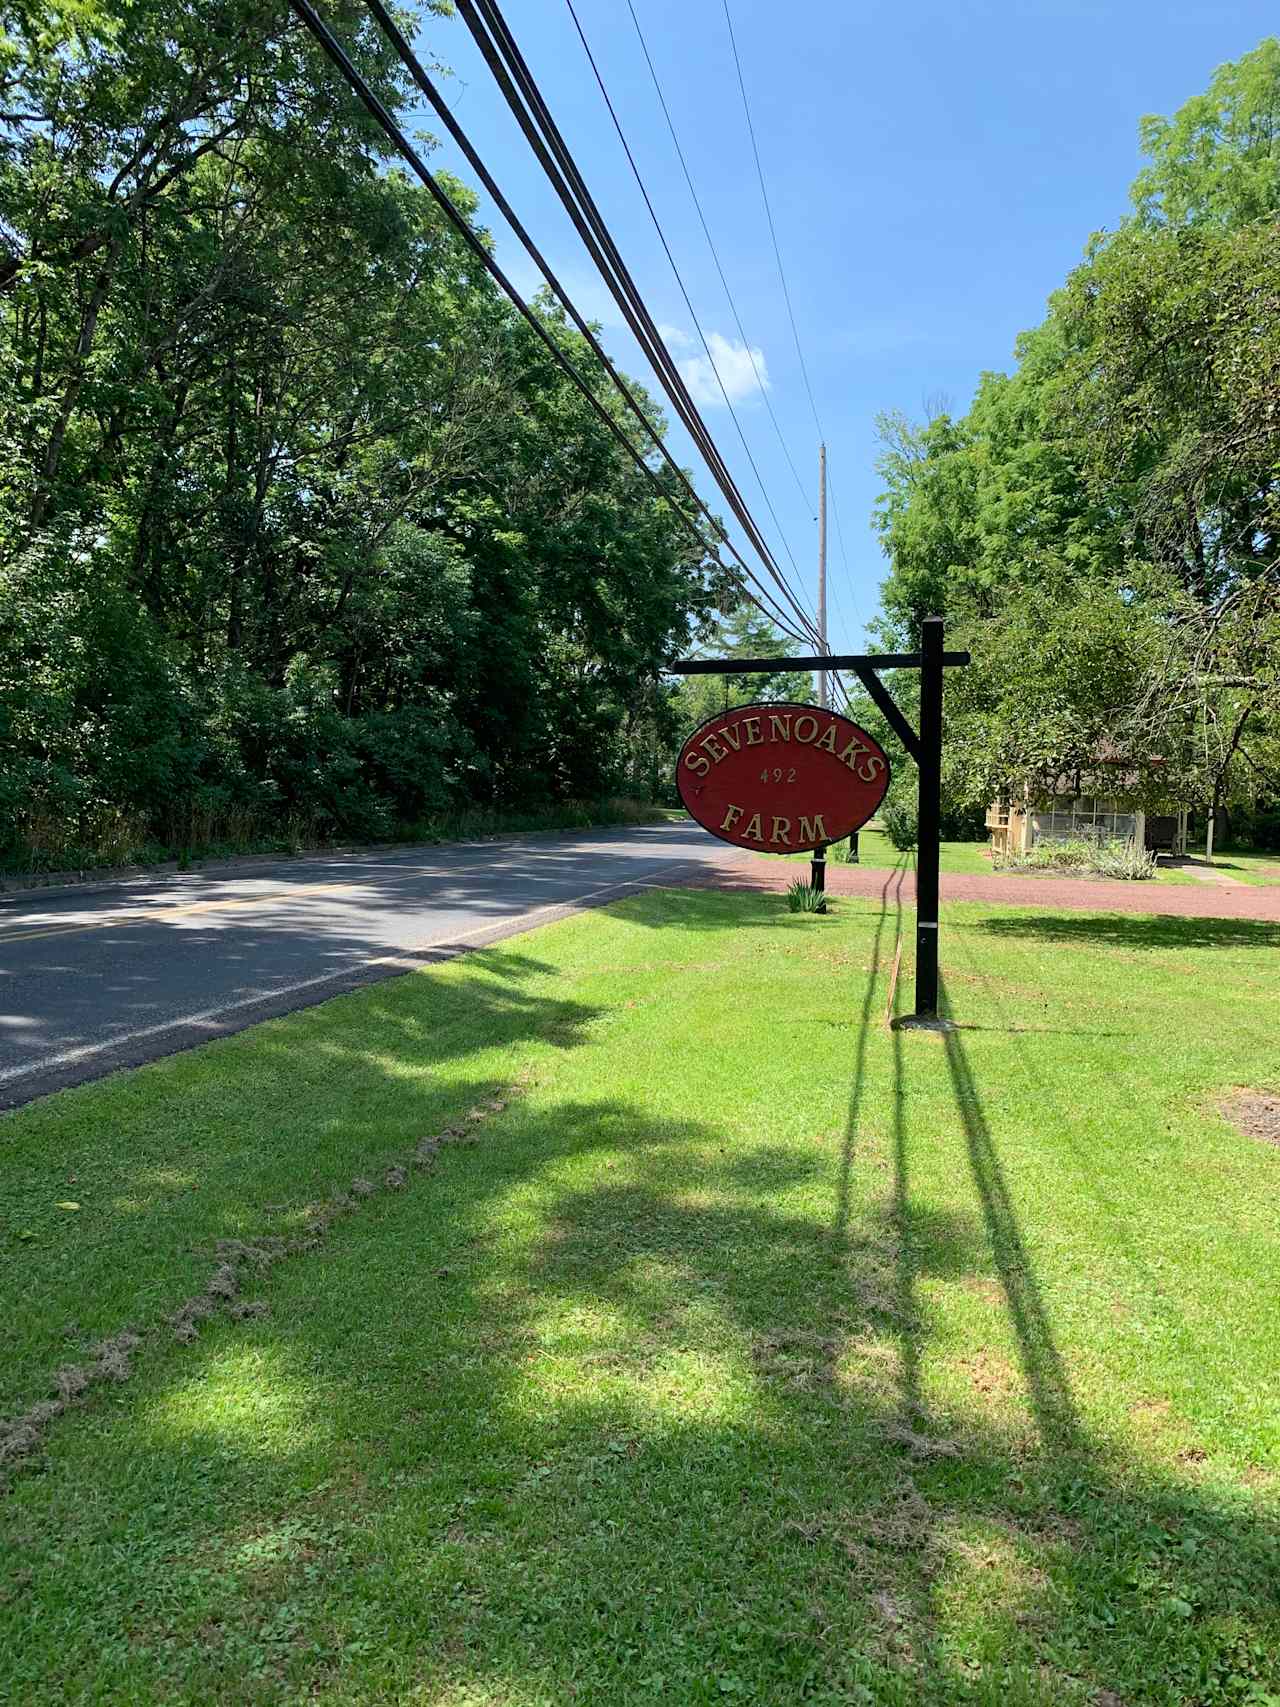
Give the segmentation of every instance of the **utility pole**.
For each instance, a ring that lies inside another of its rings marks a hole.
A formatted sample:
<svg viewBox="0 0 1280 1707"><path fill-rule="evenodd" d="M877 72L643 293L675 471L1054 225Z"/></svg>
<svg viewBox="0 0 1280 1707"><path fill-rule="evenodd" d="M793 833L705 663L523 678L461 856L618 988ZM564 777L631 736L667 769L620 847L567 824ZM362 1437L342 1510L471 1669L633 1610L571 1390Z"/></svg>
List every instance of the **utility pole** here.
<svg viewBox="0 0 1280 1707"><path fill-rule="evenodd" d="M825 660L829 650L827 638L826 571L826 452L824 442L819 448L818 576L818 604L819 656ZM826 844L822 843L814 849L811 859L811 887L817 891L825 891ZM829 675L824 667L818 671L819 706L824 710L829 710Z"/></svg>
<svg viewBox="0 0 1280 1707"><path fill-rule="evenodd" d="M826 453L825 444L820 444L819 451L818 572L818 626L820 638L820 652L825 655L828 651L826 580ZM819 704L823 710L829 709L829 678L826 669L819 672Z"/></svg>

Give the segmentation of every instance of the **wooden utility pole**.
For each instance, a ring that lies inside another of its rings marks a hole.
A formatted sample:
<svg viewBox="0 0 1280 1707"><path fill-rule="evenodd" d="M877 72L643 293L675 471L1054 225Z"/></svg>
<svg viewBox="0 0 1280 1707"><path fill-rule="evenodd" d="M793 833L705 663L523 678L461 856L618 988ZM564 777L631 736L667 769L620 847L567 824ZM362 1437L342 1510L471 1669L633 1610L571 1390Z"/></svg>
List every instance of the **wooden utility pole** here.
<svg viewBox="0 0 1280 1707"><path fill-rule="evenodd" d="M819 447L818 571L818 596L817 615L819 635L819 655L824 659L828 654L826 584L826 450L823 442ZM812 889L825 892L826 843L821 843L812 851L810 880ZM824 711L829 709L829 674L823 667L818 673L819 706Z"/></svg>
<svg viewBox="0 0 1280 1707"><path fill-rule="evenodd" d="M826 568L826 455L825 444L820 444L819 451L818 567L818 626L820 638L820 652L825 655L829 651L827 629ZM829 709L829 679L827 670L819 671L819 704L823 710Z"/></svg>

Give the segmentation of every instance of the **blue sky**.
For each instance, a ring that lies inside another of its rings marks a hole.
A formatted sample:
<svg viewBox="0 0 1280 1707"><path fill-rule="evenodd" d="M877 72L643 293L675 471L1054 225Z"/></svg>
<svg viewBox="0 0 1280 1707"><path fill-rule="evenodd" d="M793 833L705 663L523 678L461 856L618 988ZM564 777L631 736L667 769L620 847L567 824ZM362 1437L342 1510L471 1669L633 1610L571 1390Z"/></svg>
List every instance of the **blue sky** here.
<svg viewBox="0 0 1280 1707"><path fill-rule="evenodd" d="M1016 333L1041 319L1045 300L1079 258L1090 232L1118 223L1137 167L1139 115L1169 111L1206 87L1213 70L1277 30L1276 10L1258 0L872 0L870 4L729 0L799 332L826 437L846 556L830 524L831 647L860 650L885 568L869 518L877 495L875 415L894 408L918 418L931 398L963 411L983 370L1009 367ZM682 361L711 432L779 559L790 572L780 533L794 555L810 607L816 600L816 526L768 419L674 153L624 0L574 0L720 369L782 528L772 521L608 117L564 0L507 0L504 11L652 312ZM817 437L778 280L730 53L722 0L634 0L638 15L772 406L810 498L816 486ZM419 43L455 72L446 88L457 116L584 311L604 323L606 345L627 369L658 389L459 20L430 20ZM503 263L524 290L538 278L496 213L481 203ZM725 507L683 433L673 426L670 442L714 512ZM433 159L471 178L446 141Z"/></svg>

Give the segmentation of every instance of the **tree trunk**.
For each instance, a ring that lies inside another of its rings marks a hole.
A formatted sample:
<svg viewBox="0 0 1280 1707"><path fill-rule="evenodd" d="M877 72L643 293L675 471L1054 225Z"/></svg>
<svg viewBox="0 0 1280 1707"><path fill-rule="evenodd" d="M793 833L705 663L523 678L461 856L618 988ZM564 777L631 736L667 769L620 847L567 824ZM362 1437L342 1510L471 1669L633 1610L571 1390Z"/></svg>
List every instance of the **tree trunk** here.
<svg viewBox="0 0 1280 1707"><path fill-rule="evenodd" d="M83 385L86 367L94 344L99 316L110 288L121 247L117 241L110 248L107 260L98 276L82 318L82 325L59 413L51 430L41 471L40 485L33 501L31 519L33 528L38 528L47 516L67 431L74 414Z"/></svg>

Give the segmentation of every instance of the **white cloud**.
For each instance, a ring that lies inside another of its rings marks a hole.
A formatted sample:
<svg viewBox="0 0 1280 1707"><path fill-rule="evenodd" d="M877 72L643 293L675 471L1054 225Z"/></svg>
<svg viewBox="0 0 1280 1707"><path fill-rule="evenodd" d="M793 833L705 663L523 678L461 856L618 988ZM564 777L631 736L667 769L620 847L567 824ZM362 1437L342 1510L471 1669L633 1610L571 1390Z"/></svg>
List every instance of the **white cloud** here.
<svg viewBox="0 0 1280 1707"><path fill-rule="evenodd" d="M723 406L726 396L731 403L738 403L768 388L769 382L764 354L760 348L727 338L712 330L707 338L711 361L705 351L684 356L675 363L696 404L700 406ZM664 325L658 328L668 346L677 356L696 347L694 339L678 328Z"/></svg>

